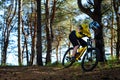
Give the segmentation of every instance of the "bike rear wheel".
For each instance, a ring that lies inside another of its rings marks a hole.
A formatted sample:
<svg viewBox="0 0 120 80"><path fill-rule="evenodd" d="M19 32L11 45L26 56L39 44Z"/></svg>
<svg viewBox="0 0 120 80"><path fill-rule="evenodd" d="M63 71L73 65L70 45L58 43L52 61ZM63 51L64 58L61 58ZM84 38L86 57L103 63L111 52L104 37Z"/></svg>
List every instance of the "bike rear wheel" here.
<svg viewBox="0 0 120 80"><path fill-rule="evenodd" d="M83 57L81 64L83 71L91 71L97 66L98 62L98 58L99 50L96 48L88 48L88 49L84 56Z"/></svg>
<svg viewBox="0 0 120 80"><path fill-rule="evenodd" d="M67 68L71 66L74 62L70 61L72 60L71 55L72 57L73 48L69 48L65 53L63 57L62 64L65 68Z"/></svg>

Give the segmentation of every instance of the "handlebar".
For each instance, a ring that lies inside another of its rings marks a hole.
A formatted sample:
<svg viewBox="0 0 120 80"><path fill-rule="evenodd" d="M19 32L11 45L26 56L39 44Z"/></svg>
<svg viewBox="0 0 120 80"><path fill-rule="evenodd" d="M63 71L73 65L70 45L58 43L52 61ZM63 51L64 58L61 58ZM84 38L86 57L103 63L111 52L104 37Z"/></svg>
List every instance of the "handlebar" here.
<svg viewBox="0 0 120 80"><path fill-rule="evenodd" d="M87 38L87 42L88 46L92 47L94 42L93 43L94 39L89 38L88 40Z"/></svg>

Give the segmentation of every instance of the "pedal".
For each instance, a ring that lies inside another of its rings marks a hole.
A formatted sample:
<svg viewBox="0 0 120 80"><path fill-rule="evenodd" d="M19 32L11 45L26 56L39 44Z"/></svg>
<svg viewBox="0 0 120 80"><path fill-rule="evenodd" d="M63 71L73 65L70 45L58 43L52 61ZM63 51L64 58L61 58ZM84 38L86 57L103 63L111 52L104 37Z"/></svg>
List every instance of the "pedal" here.
<svg viewBox="0 0 120 80"><path fill-rule="evenodd" d="M80 54L78 53L76 53L75 55L76 59Z"/></svg>
<svg viewBox="0 0 120 80"><path fill-rule="evenodd" d="M82 59L80 57L75 59L77 60L77 61Z"/></svg>
<svg viewBox="0 0 120 80"><path fill-rule="evenodd" d="M76 60L76 58L71 58L71 62L75 62Z"/></svg>

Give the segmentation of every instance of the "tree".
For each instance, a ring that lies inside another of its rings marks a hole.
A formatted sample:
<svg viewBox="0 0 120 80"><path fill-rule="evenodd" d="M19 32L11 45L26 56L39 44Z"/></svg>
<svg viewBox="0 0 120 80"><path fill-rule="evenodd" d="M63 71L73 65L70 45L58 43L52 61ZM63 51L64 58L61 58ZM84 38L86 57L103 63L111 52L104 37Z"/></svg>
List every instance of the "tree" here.
<svg viewBox="0 0 120 80"><path fill-rule="evenodd" d="M103 23L104 27L103 32L104 30L104 39L105 43L104 41L105 44L105 48L106 46L105 51L109 51L107 50L108 48L111 49L111 57L113 60L114 56L113 58L114 54L115 50L113 50L117 47L115 46L116 44L116 27L112 26L114 25L114 22L115 18L114 20L115 16L114 15L113 4L112 0L104 0L102 6L102 12L104 12L103 17Z"/></svg>
<svg viewBox="0 0 120 80"><path fill-rule="evenodd" d="M41 34L42 36L41 32L42 34L41 25L41 0L37 0L37 43L36 47L37 51L37 64L41 66L43 65L42 58L42 39L40 38L42 38Z"/></svg>
<svg viewBox="0 0 120 80"><path fill-rule="evenodd" d="M54 48L53 48L52 44L55 44L56 45L55 49L56 47L56 55L58 55L58 51L57 50L58 46L60 46L60 42L62 41L64 35L65 37L68 38L68 37L66 37L66 35L63 34L65 33L69 33L69 30L67 30L71 27L69 26L73 24L68 22L74 18L72 17L76 17L74 16L78 15L78 14L77 10L78 12L77 6L73 6L77 4L73 1L75 0L65 1L58 1L54 0L51 2L50 0L46 0L45 9L45 21L46 39L47 51L46 60L46 64L51 62L51 55L52 55L51 53ZM56 43L57 41L57 45Z"/></svg>
<svg viewBox="0 0 120 80"><path fill-rule="evenodd" d="M119 10L120 4L120 0L113 0L113 5L116 17L117 25L117 37L116 50L116 56L118 60L119 58L120 46L120 15Z"/></svg>
<svg viewBox="0 0 120 80"><path fill-rule="evenodd" d="M51 9L50 9L50 3L51 1L50 0L46 0L46 2L45 2L46 4L45 4L45 17L46 17L46 20L45 21L46 22L45 27L46 27L46 39L47 39L47 54L46 54L46 65L47 63L51 63L51 54L50 54L52 50L52 41L53 41L53 30L52 31L53 21L54 21L54 17L55 17L55 11L56 11L56 0L54 0L52 2L53 5L52 6ZM51 11L50 10L51 10ZM51 13L50 13L51 12Z"/></svg>
<svg viewBox="0 0 120 80"><path fill-rule="evenodd" d="M22 0L19 0L18 5L18 59L19 65L22 65L22 58L21 45L21 29L22 17L21 18L22 12Z"/></svg>
<svg viewBox="0 0 120 80"><path fill-rule="evenodd" d="M16 12L17 1L15 1L15 6L14 6L14 4L12 4L14 2L14 0L13 1L11 1L11 4L8 6L8 8L6 12L4 12L5 14L4 14L4 26L2 28L3 31L2 31L2 38L3 38L3 41L2 41L3 45L2 45L2 57L1 58L3 59L1 61L2 64L6 64L6 59L7 59L7 49L8 49L8 45L9 45L9 37L10 37L10 34L13 28L13 25L11 25L12 24L12 21L15 16ZM5 5L4 5L5 6ZM15 8L14 8L15 7ZM6 16L5 16L6 15Z"/></svg>
<svg viewBox="0 0 120 80"><path fill-rule="evenodd" d="M103 61L102 62L106 59L105 58L104 55L105 57L104 51L104 47L103 32L103 27L101 23L102 17L101 6L102 0L87 0L88 4L89 5L84 6L82 3L82 0L77 0L78 2L79 9L84 13L91 17L94 21L97 21L100 25L99 33L97 32L95 32L96 46L100 51L99 61Z"/></svg>
<svg viewBox="0 0 120 80"><path fill-rule="evenodd" d="M24 13L22 21L23 25L22 23L23 27L22 25L22 31L23 35L22 40L24 40L22 51L22 55L24 53L26 54L22 56L26 56L25 57L27 61L27 65L34 65L32 64L36 65L37 63L37 58L36 60L37 53L36 49L37 37L37 14L36 9L37 11L36 1L32 0L28 1L30 0L24 0L23 5L24 3L23 8L23 15ZM27 37L31 36L30 37L30 38ZM30 45L32 46L27 46ZM30 48L32 49L29 49Z"/></svg>

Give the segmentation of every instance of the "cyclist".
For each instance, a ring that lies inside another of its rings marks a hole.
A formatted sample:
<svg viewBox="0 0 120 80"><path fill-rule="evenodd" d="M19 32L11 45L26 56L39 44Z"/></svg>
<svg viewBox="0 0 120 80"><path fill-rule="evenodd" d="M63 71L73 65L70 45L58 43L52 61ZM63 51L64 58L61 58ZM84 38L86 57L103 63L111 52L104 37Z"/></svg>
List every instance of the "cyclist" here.
<svg viewBox="0 0 120 80"><path fill-rule="evenodd" d="M72 31L69 35L69 39L72 44L74 48L72 54L72 61L75 61L75 53L77 52L77 48L79 53L80 51L82 54L82 50L83 52L87 47L87 42L81 38L86 37L91 38L91 34L89 29L93 29L94 31L98 29L99 28L99 24L95 21L91 22L88 26L88 24L82 24L77 27L77 29ZM79 47L79 43L82 47L83 48L78 49Z"/></svg>

